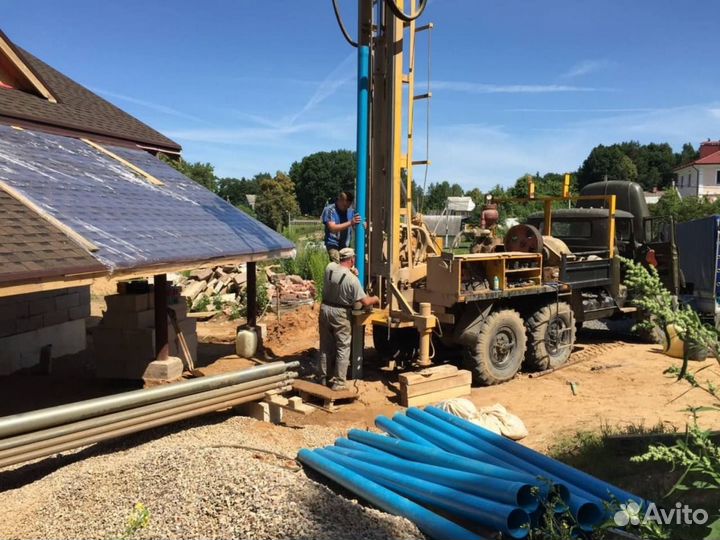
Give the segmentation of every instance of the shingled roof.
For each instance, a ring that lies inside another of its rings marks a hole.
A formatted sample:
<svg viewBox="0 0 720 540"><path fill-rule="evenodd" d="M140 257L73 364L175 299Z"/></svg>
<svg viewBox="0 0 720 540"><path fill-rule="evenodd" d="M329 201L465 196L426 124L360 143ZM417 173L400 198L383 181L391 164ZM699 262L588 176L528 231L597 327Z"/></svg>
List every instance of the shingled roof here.
<svg viewBox="0 0 720 540"><path fill-rule="evenodd" d="M5 285L42 279L75 276L90 277L106 273L105 269L88 251L43 217L9 194L0 189L0 277L0 283Z"/></svg>
<svg viewBox="0 0 720 540"><path fill-rule="evenodd" d="M0 119L2 123L64 134L73 134L107 142L134 146L141 145L176 153L181 150L180 145L120 109L51 67L28 52L13 44L1 31L0 37L49 90L57 101L57 103L43 97L17 89L0 88Z"/></svg>

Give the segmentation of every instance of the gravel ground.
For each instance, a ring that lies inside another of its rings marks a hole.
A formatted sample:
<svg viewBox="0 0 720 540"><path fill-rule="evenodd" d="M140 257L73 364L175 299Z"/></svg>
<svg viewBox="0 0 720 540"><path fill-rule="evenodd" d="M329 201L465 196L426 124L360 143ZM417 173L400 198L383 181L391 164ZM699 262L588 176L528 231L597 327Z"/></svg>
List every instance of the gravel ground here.
<svg viewBox="0 0 720 540"><path fill-rule="evenodd" d="M365 506L338 494L307 476L294 460L298 448L328 445L343 434L343 430L318 426L292 428L270 425L243 417L221 415L175 425L113 443L102 444L0 473L0 538L122 538L135 502L142 502L150 512L149 526L134 533L133 538L352 539L425 538L411 522Z"/></svg>

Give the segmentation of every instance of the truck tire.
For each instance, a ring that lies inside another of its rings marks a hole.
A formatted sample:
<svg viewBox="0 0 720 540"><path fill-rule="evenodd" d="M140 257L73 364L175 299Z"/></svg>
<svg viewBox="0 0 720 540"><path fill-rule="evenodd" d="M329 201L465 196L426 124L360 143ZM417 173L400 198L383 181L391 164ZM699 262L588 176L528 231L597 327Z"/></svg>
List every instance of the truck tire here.
<svg viewBox="0 0 720 540"><path fill-rule="evenodd" d="M528 318L526 323L528 339L528 344L526 356L526 365L528 369L535 371L541 371L557 367L567 362L574 344L577 329L575 319L570 305L565 302L554 302L540 308Z"/></svg>
<svg viewBox="0 0 720 540"><path fill-rule="evenodd" d="M505 382L513 378L519 370L525 353L526 341L525 330L522 319L516 310L504 309L490 314L478 332L475 343L470 347L464 347L463 356L464 367L473 373L473 384L487 386Z"/></svg>

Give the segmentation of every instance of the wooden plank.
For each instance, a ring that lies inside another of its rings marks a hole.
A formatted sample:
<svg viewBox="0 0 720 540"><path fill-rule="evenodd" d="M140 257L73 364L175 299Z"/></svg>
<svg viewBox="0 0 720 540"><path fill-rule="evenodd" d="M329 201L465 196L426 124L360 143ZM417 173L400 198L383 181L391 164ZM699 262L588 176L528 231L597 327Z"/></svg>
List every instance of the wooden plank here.
<svg viewBox="0 0 720 540"><path fill-rule="evenodd" d="M51 215L20 192L5 182L0 179L0 188L22 204L37 214L42 218L53 226L61 231L76 242L89 251L93 252L99 249L96 245Z"/></svg>
<svg viewBox="0 0 720 540"><path fill-rule="evenodd" d="M21 74L36 90L39 94L52 103L57 103L57 100L48 87L36 75L34 71L29 68L16 52L11 44L0 34L0 51L6 55L6 56Z"/></svg>
<svg viewBox="0 0 720 540"><path fill-rule="evenodd" d="M158 186L164 186L163 182L147 172L97 143L83 137L81 140L95 149L122 164L146 180L151 184Z"/></svg>
<svg viewBox="0 0 720 540"><path fill-rule="evenodd" d="M447 378L456 375L458 371L457 367L452 365L447 364L445 365L434 366L418 371L412 372L408 372L400 374L398 379L401 384L408 385L418 384L432 380Z"/></svg>
<svg viewBox="0 0 720 540"><path fill-rule="evenodd" d="M92 278L80 279L69 279L63 280L57 280L42 282L27 283L20 285L0 286L0 297L12 296L31 293L55 290L70 287L76 287L88 285L92 285L94 280Z"/></svg>
<svg viewBox="0 0 720 540"><path fill-rule="evenodd" d="M456 375L447 378L432 380L423 383L411 385L401 385L401 393L408 397L412 397L422 395L457 386L466 385L470 388L472 381L472 375L470 371L464 370L459 370Z"/></svg>
<svg viewBox="0 0 720 540"><path fill-rule="evenodd" d="M472 389L467 385L464 385L442 390L414 397L408 398L406 407L416 407L430 404L434 404L446 400L470 395Z"/></svg>
<svg viewBox="0 0 720 540"><path fill-rule="evenodd" d="M303 380L295 380L293 383L293 388L300 392L319 397L325 400L354 399L357 399L359 395L356 390L347 388L349 389L339 391L335 391L325 386L307 381Z"/></svg>

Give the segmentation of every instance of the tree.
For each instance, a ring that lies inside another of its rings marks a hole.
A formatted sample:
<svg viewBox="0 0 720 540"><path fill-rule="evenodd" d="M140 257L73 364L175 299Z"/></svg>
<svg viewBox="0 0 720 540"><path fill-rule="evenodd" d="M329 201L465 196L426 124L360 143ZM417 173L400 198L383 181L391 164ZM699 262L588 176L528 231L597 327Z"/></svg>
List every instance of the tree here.
<svg viewBox="0 0 720 540"><path fill-rule="evenodd" d="M462 188L459 184L451 184L447 181L436 183L431 183L427 188L422 206L425 213L440 212L445 208L448 196L463 196L464 192Z"/></svg>
<svg viewBox="0 0 720 540"><path fill-rule="evenodd" d="M210 190L215 191L217 180L214 171L214 166L209 163L196 162L192 163L186 161L181 157L174 159L170 158L163 154L159 154L160 159L191 179Z"/></svg>
<svg viewBox="0 0 720 540"><path fill-rule="evenodd" d="M588 184L606 179L610 180L615 180L636 181L638 176L638 171L636 166L633 162L617 145L609 146L599 145L593 149L580 168L577 174L579 187L583 187Z"/></svg>
<svg viewBox="0 0 720 540"><path fill-rule="evenodd" d="M260 179L255 210L258 219L268 226L276 230L280 230L282 226L286 221L289 215L297 215L300 211L295 193L295 185L289 176L279 171L273 179L266 178Z"/></svg>
<svg viewBox="0 0 720 540"><path fill-rule="evenodd" d="M699 151L695 149L691 143L685 143L682 148L681 152L677 154L676 165L677 166L683 165L690 162L697 160L699 157Z"/></svg>
<svg viewBox="0 0 720 540"><path fill-rule="evenodd" d="M664 217L671 217L677 222L683 222L701 218L720 213L720 200L711 201L706 197L700 197L688 196L681 198L676 189L668 189L663 195L657 203L651 206L651 212L653 216Z"/></svg>
<svg viewBox="0 0 720 540"><path fill-rule="evenodd" d="M299 162L295 162L290 166L289 175L296 186L298 202L303 213L314 215L320 215L325 205L330 201L334 200L340 191L354 191L356 174L356 153L348 150L336 150L329 152L318 152L305 157Z"/></svg>
<svg viewBox="0 0 720 540"><path fill-rule="evenodd" d="M238 207L247 207L248 203L246 195L257 195L259 188L259 180L255 179L247 179L243 177L239 179L235 178L222 178L218 179L216 187L216 193L225 200Z"/></svg>

